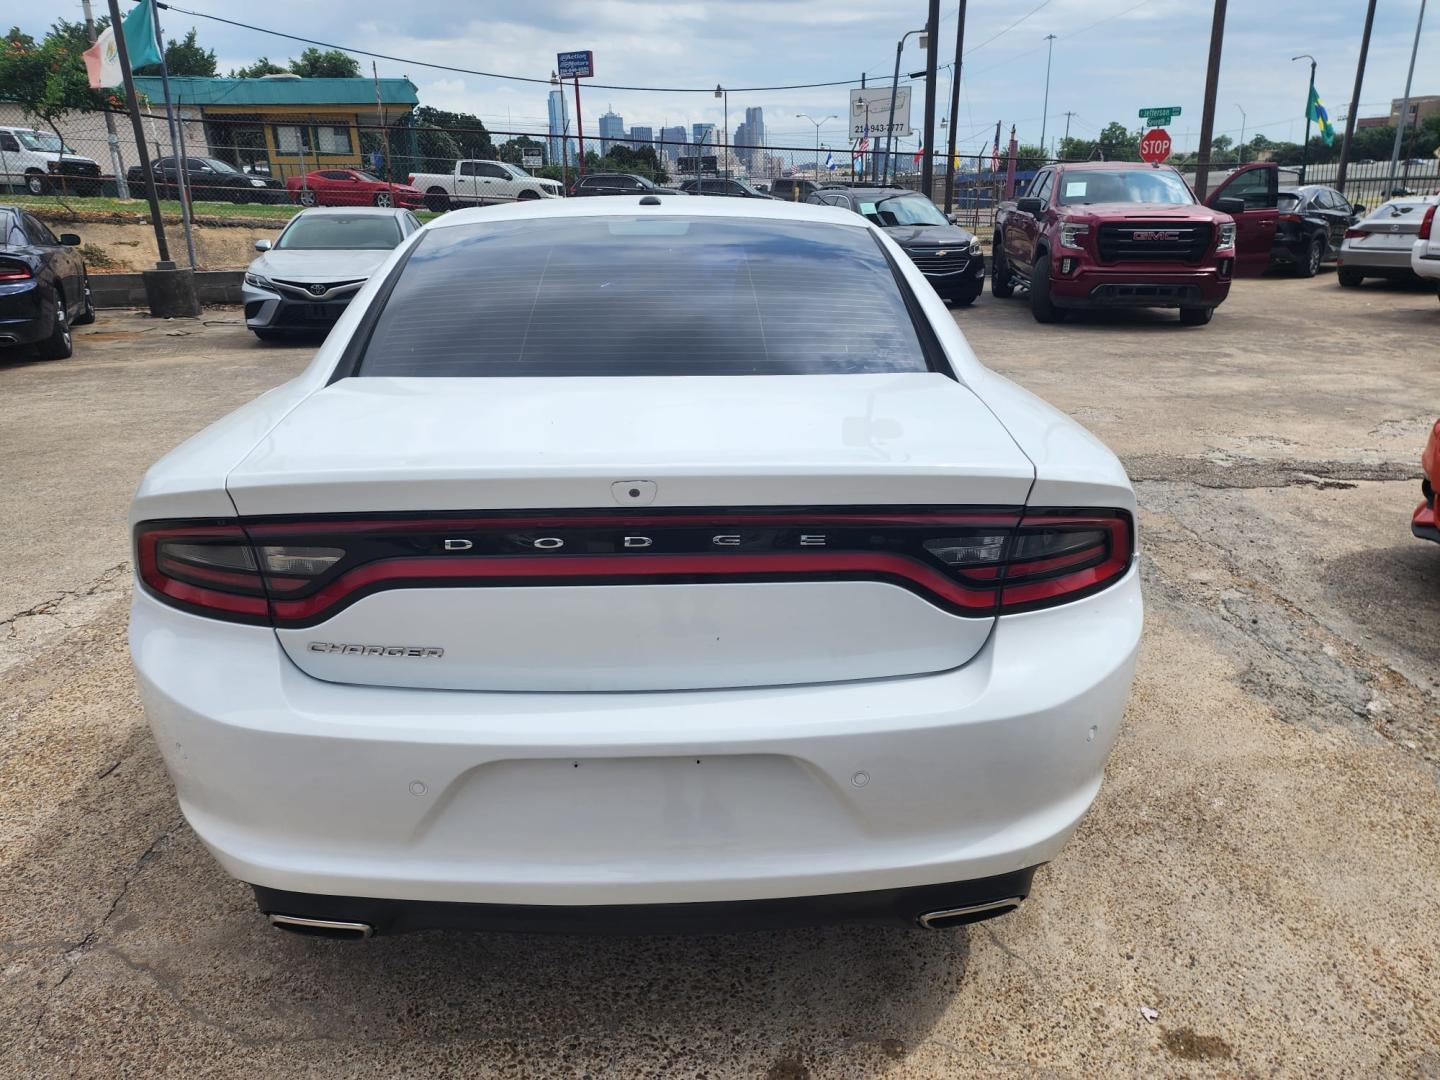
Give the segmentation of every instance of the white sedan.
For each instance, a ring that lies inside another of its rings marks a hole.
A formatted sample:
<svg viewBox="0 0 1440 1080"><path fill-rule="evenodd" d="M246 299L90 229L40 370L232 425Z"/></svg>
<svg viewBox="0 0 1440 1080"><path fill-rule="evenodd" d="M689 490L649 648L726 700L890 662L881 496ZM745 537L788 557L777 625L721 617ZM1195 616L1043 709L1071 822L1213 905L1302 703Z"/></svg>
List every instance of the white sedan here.
<svg viewBox="0 0 1440 1080"><path fill-rule="evenodd" d="M1424 212L1416 239L1411 247L1411 268L1417 276L1440 284L1440 227L1436 224L1437 210L1440 206L1440 195L1431 199Z"/></svg>
<svg viewBox="0 0 1440 1080"><path fill-rule="evenodd" d="M129 639L147 711L190 826L229 873L250 884L271 923L296 932L357 937L429 926L648 930L850 920L942 927L1006 913L1027 897L1036 868L1057 856L1096 795L1129 692L1142 621L1133 491L1117 458L1076 423L979 364L941 300L900 248L860 215L810 205L647 195L455 212L422 228L389 257L354 299L305 373L204 430L149 469L132 504L136 579Z"/></svg>

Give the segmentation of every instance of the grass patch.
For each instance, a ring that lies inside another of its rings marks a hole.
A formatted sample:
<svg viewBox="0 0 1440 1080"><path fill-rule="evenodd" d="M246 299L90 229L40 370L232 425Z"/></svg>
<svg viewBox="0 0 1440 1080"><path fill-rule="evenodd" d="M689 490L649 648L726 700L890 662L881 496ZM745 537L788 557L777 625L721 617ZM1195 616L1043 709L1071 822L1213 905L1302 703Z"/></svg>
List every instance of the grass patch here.
<svg viewBox="0 0 1440 1080"><path fill-rule="evenodd" d="M149 218L149 206L145 199L122 200L111 197L96 197L0 195L0 201L25 208L46 221L114 221L121 224ZM257 224L285 224L303 208L293 204L237 204L222 202L196 201L191 209L198 224L238 225ZM179 224L182 219L179 201L160 200L162 221L168 224ZM439 215L421 209L415 213L423 223Z"/></svg>
<svg viewBox="0 0 1440 1080"><path fill-rule="evenodd" d="M112 258L104 248L94 244L82 244L78 250L84 260L87 267L99 270L111 270L121 265Z"/></svg>

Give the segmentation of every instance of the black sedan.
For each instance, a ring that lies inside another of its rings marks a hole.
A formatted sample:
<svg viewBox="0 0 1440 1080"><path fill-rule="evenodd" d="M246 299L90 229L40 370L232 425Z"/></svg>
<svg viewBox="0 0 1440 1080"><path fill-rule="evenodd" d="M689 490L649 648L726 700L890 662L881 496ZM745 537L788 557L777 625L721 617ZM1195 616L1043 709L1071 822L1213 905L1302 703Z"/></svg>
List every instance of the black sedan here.
<svg viewBox="0 0 1440 1080"><path fill-rule="evenodd" d="M189 189L193 201L226 201L236 203L282 203L289 200L283 183L271 177L242 172L221 159L210 157L186 156L185 161ZM168 155L151 161L151 170L156 182L158 198L178 199L178 177L177 158ZM127 180L138 196L144 182L142 168L133 165L127 172Z"/></svg>
<svg viewBox="0 0 1440 1080"><path fill-rule="evenodd" d="M954 224L923 194L909 189L881 187L825 187L817 190L806 199L806 203L846 208L860 214L879 226L905 250L940 296L948 303L967 305L973 303L980 293L984 282L985 266L981 243L972 233Z"/></svg>
<svg viewBox="0 0 1440 1080"><path fill-rule="evenodd" d="M77 249L81 238L69 232L56 237L47 226L25 210L12 206L0 206L0 319L0 346L34 345L40 359L66 359L73 353L71 326L92 323L94 316L86 268Z"/></svg>
<svg viewBox="0 0 1440 1080"><path fill-rule="evenodd" d="M625 173L590 173L578 179L568 192L571 197L605 196L613 195L676 194L678 189L658 185L644 176Z"/></svg>
<svg viewBox="0 0 1440 1080"><path fill-rule="evenodd" d="M1278 195L1278 214L1276 234L1271 253L1271 264L1291 267L1298 276L1314 277L1323 263L1337 259L1346 230L1366 211L1363 205L1349 203L1344 195L1332 188L1321 185L1307 185L1281 190Z"/></svg>
<svg viewBox="0 0 1440 1080"><path fill-rule="evenodd" d="M702 177L687 179L680 186L680 190L692 194L707 196L722 196L746 198L771 199L770 195L761 192L755 187L744 181L736 179Z"/></svg>

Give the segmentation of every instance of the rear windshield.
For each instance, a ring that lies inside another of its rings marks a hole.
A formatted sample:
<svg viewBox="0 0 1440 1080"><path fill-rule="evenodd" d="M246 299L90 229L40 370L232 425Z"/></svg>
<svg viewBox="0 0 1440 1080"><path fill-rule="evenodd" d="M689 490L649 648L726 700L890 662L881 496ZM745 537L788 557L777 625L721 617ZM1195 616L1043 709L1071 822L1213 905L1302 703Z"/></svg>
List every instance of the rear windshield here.
<svg viewBox="0 0 1440 1080"><path fill-rule="evenodd" d="M355 372L363 376L617 376L913 372L929 368L894 273L872 235L860 227L708 217L603 217L479 223L429 231L414 249L386 303Z"/></svg>
<svg viewBox="0 0 1440 1080"><path fill-rule="evenodd" d="M349 250L364 249L387 250L395 247L402 238L397 220L392 216L347 215L341 214L303 214L295 219L284 231L275 245L277 249L300 250Z"/></svg>
<svg viewBox="0 0 1440 1080"><path fill-rule="evenodd" d="M1372 221L1399 222L1409 218L1418 221L1422 217L1431 200L1424 198L1414 198L1410 199L1397 199L1385 203L1369 213L1365 220Z"/></svg>

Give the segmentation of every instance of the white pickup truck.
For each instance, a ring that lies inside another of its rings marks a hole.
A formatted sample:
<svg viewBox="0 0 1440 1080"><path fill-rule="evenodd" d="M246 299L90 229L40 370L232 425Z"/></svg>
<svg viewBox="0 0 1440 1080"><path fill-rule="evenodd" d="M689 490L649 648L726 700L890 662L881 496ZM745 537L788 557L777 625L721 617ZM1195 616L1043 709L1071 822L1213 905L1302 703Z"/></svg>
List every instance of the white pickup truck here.
<svg viewBox="0 0 1440 1080"><path fill-rule="evenodd" d="M79 155L55 134L29 128L0 126L0 183L8 185L23 183L30 194L41 195L54 188L80 194L92 194L98 189L101 167L93 159Z"/></svg>
<svg viewBox="0 0 1440 1080"><path fill-rule="evenodd" d="M517 166L499 161L470 159L457 161L451 173L411 173L408 183L424 192L427 209L438 212L458 207L543 198L559 198L564 194L562 185L556 181L532 176Z"/></svg>

